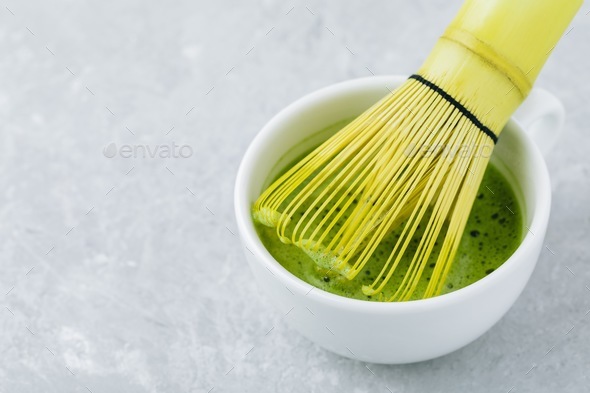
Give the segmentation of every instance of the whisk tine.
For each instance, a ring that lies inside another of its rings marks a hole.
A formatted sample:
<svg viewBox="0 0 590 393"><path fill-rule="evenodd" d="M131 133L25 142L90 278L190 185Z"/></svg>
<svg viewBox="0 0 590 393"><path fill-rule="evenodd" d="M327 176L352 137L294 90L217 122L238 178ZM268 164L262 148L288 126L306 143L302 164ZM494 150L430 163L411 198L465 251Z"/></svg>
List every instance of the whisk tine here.
<svg viewBox="0 0 590 393"><path fill-rule="evenodd" d="M432 200L439 191L439 185L445 177L447 173L447 167L452 163L444 158L438 161L438 166L433 167L433 172L427 177L428 181L407 222L404 227L399 240L390 255L390 257L375 281L372 285L364 288L365 293L369 294L380 292L393 274L406 250L416 231L417 227L421 222L424 215ZM408 269L409 275L413 272L417 258L423 247L425 239L430 238L427 234L429 227L423 237L416 253ZM420 161L421 167L418 172L408 171L414 178L414 183L417 179L424 178L424 171L427 165L433 165L431 161ZM394 296L395 299L410 277L407 273ZM428 260L429 252L420 259L424 262ZM430 220L436 219L436 205ZM432 238L436 239L441 228L433 233ZM388 268L385 280L379 283L379 279L384 275ZM457 132L451 134L457 139L461 134ZM390 268L389 266L394 256L396 256L394 263ZM443 211L441 217L446 218L445 211ZM373 289L376 284L380 284L377 289ZM454 139L449 143L457 143Z"/></svg>

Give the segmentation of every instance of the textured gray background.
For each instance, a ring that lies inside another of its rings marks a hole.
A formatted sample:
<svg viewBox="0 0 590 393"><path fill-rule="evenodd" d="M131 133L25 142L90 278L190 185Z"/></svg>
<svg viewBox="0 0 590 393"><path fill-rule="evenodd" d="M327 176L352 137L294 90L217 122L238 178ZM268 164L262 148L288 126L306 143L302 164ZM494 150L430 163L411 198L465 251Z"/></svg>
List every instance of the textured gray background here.
<svg viewBox="0 0 590 393"><path fill-rule="evenodd" d="M232 200L234 177L241 157L250 141L273 114L300 96L331 83L371 74L410 73L416 69L458 7L459 1L384 0L367 2L189 1L23 1L1 2L0 17L0 392L205 392L212 391L359 392L556 392L581 392L590 386L590 274L588 260L590 175L588 131L590 8L585 6L543 73L538 84L551 90L564 102L568 112L565 137L547 159L553 181L553 211L546 242L555 255L545 249L530 283L512 310L491 331L471 345L442 359L408 366L370 366L327 353L289 329L256 287L235 235ZM155 146L173 142L192 146L191 158L105 158L102 149L111 143Z"/></svg>

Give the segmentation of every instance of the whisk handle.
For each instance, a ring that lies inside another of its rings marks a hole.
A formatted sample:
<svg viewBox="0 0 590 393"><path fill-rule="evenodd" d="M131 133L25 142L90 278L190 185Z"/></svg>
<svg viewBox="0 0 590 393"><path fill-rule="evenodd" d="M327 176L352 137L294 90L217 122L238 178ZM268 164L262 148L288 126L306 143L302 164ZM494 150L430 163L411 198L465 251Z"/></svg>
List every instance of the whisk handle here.
<svg viewBox="0 0 590 393"><path fill-rule="evenodd" d="M568 27L584 0L466 0L455 18L444 33L443 38L456 42L479 55L506 75L522 93L525 97L531 89L534 82L553 49Z"/></svg>

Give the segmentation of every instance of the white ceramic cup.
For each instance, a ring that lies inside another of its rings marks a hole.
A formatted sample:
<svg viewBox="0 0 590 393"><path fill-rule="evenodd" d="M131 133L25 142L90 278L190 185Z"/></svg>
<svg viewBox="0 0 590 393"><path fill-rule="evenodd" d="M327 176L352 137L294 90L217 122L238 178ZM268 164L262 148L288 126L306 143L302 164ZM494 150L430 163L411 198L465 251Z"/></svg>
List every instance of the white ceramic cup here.
<svg viewBox="0 0 590 393"><path fill-rule="evenodd" d="M338 354L368 362L391 364L418 362L442 356L458 349L473 341L493 326L509 309L521 293L535 266L541 251L550 213L551 195L550 180L542 154L535 142L545 151L550 149L562 128L564 117L563 107L555 97L543 90L534 90L516 115L521 121L511 120L502 133L492 157L495 164L511 182L519 199L525 227L521 245L509 259L495 271L477 282L451 293L429 299L396 303L382 303L357 300L335 295L313 287L290 273L271 256L257 236L251 215L251 206L276 172L301 153L327 138L318 131L342 120L357 116L387 93L386 87L392 89L400 85L406 78L401 75L358 79L333 85L310 94L288 106L269 121L250 145L239 168L235 188L235 209L239 231L249 265L260 287L272 300L290 325L315 343Z"/></svg>

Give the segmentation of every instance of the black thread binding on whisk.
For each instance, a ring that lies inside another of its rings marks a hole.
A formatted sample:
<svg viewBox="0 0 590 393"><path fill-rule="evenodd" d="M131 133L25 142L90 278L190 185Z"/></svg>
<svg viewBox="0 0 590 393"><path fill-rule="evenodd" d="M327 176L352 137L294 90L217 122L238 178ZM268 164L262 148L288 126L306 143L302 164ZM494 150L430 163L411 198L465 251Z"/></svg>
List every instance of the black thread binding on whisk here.
<svg viewBox="0 0 590 393"><path fill-rule="evenodd" d="M498 136L491 130L479 121L477 117L466 108L449 94L440 87L433 83L427 80L420 75L414 74L409 77L409 79L413 79L423 84L431 89L437 93L447 101L457 108L463 115L469 119L469 120L492 140L495 145L498 140Z"/></svg>

